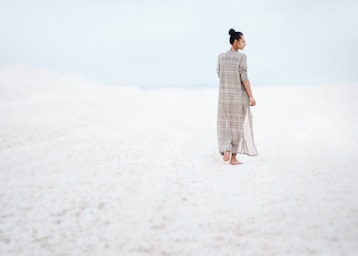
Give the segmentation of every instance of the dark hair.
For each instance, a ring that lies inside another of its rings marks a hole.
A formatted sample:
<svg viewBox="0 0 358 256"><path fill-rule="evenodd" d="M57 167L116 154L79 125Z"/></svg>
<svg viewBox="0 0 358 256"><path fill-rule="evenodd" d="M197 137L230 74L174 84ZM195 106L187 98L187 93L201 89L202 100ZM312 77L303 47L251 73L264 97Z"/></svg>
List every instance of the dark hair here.
<svg viewBox="0 0 358 256"><path fill-rule="evenodd" d="M232 45L235 39L240 40L242 35L243 35L243 33L235 31L234 29L230 29L229 31L230 39L230 44Z"/></svg>

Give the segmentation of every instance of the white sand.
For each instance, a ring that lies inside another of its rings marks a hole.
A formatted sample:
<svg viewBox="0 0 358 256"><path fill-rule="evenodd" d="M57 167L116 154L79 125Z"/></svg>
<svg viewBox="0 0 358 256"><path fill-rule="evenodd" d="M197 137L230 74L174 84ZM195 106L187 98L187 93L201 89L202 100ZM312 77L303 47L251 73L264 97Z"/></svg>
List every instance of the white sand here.
<svg viewBox="0 0 358 256"><path fill-rule="evenodd" d="M225 165L216 151L216 115L217 89L194 90L166 89L143 91L133 87L113 87L95 84L77 78L22 66L14 66L0 70L0 255L102 255L191 255L195 256L248 255L358 255L358 115L358 84L290 87L253 87L258 105L253 109L255 137L260 157L239 157L245 163L240 166Z"/></svg>

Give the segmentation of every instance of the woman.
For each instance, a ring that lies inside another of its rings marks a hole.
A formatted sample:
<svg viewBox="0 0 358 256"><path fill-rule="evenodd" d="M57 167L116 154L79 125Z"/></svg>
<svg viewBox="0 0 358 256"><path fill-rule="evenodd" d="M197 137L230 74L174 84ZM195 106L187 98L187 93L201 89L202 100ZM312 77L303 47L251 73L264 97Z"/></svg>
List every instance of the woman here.
<svg viewBox="0 0 358 256"><path fill-rule="evenodd" d="M255 106L256 102L253 96L247 74L247 59L245 54L237 50L243 50L246 45L243 33L230 29L229 33L230 39L231 49L227 52L220 54L218 58L217 72L220 80L217 120L217 131L219 151L223 156L224 161L229 161L233 165L242 164L236 157L236 153L246 154L252 156L257 156L257 151L254 142L252 126L252 115L250 110L250 106Z"/></svg>

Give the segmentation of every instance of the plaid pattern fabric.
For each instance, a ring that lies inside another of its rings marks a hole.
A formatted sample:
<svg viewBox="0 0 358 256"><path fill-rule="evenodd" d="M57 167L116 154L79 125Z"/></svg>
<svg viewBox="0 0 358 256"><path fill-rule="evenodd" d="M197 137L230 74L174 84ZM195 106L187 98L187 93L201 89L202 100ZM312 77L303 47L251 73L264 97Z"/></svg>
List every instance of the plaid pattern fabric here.
<svg viewBox="0 0 358 256"><path fill-rule="evenodd" d="M249 98L242 81L248 80L247 71L247 60L246 55L240 52L232 51L228 51L228 52L220 54L218 58L217 71L220 80L220 84L218 101L217 124L218 149L221 154L228 150L235 154L235 153L246 154L252 156L258 155L254 141L252 125L252 115L249 104Z"/></svg>

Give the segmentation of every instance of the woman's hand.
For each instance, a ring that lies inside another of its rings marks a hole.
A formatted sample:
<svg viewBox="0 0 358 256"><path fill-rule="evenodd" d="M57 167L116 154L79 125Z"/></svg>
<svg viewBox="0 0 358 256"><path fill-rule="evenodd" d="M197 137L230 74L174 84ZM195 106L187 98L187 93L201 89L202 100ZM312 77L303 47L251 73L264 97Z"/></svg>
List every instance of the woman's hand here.
<svg viewBox="0 0 358 256"><path fill-rule="evenodd" d="M255 106L256 104L256 102L254 98L252 97L251 96L249 100L250 102L250 106Z"/></svg>

